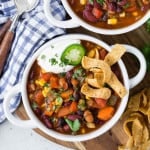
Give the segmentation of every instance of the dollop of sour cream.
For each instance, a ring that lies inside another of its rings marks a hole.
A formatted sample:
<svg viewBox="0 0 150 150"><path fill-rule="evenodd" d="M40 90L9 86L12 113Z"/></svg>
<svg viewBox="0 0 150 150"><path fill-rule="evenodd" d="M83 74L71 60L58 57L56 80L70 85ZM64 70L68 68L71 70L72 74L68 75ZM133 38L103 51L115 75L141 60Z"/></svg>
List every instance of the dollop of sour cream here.
<svg viewBox="0 0 150 150"><path fill-rule="evenodd" d="M62 62L61 59L60 60L62 54L67 47L72 44L76 44L76 43L80 44L81 42L80 40L70 39L66 40L64 40L57 43L51 45L43 51L42 52L37 59L37 61L39 65L43 70L44 68L44 71L48 72L52 72L58 74L58 73L67 72L72 69L73 69L74 66L70 65L67 65Z"/></svg>

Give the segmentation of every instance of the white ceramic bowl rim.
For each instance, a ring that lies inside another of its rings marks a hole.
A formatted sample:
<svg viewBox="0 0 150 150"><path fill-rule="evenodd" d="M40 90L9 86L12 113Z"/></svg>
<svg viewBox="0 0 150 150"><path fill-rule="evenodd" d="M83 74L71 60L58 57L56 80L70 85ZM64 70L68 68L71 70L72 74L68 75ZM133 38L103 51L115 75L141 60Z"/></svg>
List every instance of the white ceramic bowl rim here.
<svg viewBox="0 0 150 150"><path fill-rule="evenodd" d="M75 136L62 134L57 132L53 130L48 129L36 116L33 112L30 105L28 100L26 87L28 74L32 65L43 49L47 48L50 44L57 42L60 42L58 41L70 38L68 39L78 39L90 41L100 45L110 52L111 49L112 48L105 43L93 37L87 35L75 34L69 34L71 35L66 35L59 37L56 38L48 42L39 49L33 56L29 62L27 66L23 75L22 83L21 88L22 97L24 106L30 119L34 121L38 128L45 132L47 134L55 138L66 141L83 141L91 139L101 135L110 129L119 119L124 111L128 100L129 88L129 80L126 68L121 60L118 61L118 63L121 69L124 82L124 84L128 92L124 98L122 100L119 107L116 112L114 116L101 127L98 129L90 133L82 135L77 135Z"/></svg>

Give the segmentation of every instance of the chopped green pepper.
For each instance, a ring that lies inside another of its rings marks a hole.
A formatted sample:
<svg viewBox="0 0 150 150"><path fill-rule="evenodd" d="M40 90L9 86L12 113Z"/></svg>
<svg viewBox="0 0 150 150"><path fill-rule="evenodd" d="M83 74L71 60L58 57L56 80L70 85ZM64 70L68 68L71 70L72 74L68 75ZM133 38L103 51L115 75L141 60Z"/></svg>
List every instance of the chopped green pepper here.
<svg viewBox="0 0 150 150"><path fill-rule="evenodd" d="M65 63L66 64L72 65L75 66L79 64L80 64L81 61L83 56L85 55L85 48L80 44L73 44L69 46L64 50L64 51L61 56L61 61Z"/></svg>

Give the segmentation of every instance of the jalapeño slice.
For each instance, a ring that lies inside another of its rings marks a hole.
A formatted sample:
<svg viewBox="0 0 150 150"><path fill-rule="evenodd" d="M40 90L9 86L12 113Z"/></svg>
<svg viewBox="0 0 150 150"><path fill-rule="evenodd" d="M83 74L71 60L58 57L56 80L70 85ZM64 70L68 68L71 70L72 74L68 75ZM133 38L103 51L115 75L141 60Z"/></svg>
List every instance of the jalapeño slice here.
<svg viewBox="0 0 150 150"><path fill-rule="evenodd" d="M75 66L79 64L80 64L81 61L83 56L85 55L85 48L80 44L73 44L69 46L64 50L64 51L61 56L61 61L65 63L66 64Z"/></svg>

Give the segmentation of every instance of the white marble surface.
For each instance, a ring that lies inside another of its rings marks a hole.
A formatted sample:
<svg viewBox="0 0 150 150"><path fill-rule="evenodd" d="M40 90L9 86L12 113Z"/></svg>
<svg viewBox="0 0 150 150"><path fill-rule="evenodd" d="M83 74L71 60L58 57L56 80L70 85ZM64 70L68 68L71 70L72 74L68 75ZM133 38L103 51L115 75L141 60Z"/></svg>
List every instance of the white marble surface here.
<svg viewBox="0 0 150 150"><path fill-rule="evenodd" d="M46 139L38 134L32 130L30 129L26 129L18 127L17 127L13 125L9 122L6 120L4 123L0 124L0 150L72 150L67 148L66 148L52 142Z"/></svg>

